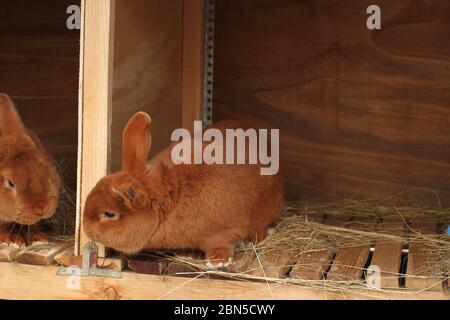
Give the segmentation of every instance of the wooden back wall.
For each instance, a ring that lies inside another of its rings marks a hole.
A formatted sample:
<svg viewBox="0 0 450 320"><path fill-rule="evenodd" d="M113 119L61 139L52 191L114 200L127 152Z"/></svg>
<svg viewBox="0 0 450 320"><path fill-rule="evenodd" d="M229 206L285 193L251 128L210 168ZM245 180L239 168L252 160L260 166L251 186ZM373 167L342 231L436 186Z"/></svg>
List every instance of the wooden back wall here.
<svg viewBox="0 0 450 320"><path fill-rule="evenodd" d="M382 31L371 31L366 28L366 9L374 1L358 0L216 0L215 88L215 119L239 118L258 126L281 128L281 145L288 199L300 199L360 195L366 197L378 197L418 188L432 188L440 196L443 204L450 204L450 2L446 0L377 0L382 12Z"/></svg>
<svg viewBox="0 0 450 320"><path fill-rule="evenodd" d="M12 96L27 127L36 132L39 136L48 150L58 162L64 164L64 178L71 189L75 190L76 182L78 103L79 56L80 35L79 31L71 31L66 28L67 8L71 4L80 5L80 0L41 0L37 1L21 0L0 0L0 91Z"/></svg>

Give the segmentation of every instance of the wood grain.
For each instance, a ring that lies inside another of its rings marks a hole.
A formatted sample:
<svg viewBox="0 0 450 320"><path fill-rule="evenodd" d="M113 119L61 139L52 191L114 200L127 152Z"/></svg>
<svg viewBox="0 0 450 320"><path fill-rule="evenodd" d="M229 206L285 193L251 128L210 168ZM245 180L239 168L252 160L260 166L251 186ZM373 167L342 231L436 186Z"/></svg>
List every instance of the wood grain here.
<svg viewBox="0 0 450 320"><path fill-rule="evenodd" d="M376 2L383 10L382 31L371 31L366 28L366 9L372 2L368 0L244 0L240 1L216 0L215 86L214 111L215 119L238 118L260 127L281 128L281 150L285 173L288 199L305 199L317 197L342 197L356 195L367 197L379 197L419 187L431 188L437 191L445 206L450 204L450 86L450 44L447 40L450 31L450 4L447 0L422 1L400 0L396 1L382 0ZM436 203L434 196L428 193L419 200Z"/></svg>
<svg viewBox="0 0 450 320"><path fill-rule="evenodd" d="M37 133L48 151L58 163L62 164L65 170L63 171L64 179L70 190L76 190L77 146L77 110L79 51L80 31L71 31L66 28L66 10L69 5L79 5L81 0L48 0L38 1L16 0L0 0L0 91L11 95L27 127Z"/></svg>
<svg viewBox="0 0 450 320"><path fill-rule="evenodd" d="M411 235L413 239L409 243L409 248L407 269L405 278L406 282L406 287L413 290L419 290L442 291L444 279L442 270L439 269L440 256L438 251L439 249L439 245L424 239L415 239L415 233L431 238L437 237L438 233L438 229L436 223L420 220L422 221L414 221L409 225L412 231Z"/></svg>
<svg viewBox="0 0 450 320"><path fill-rule="evenodd" d="M74 255L74 248L69 248L54 257L55 262L61 266L70 267L76 266L82 269L82 262L83 256ZM114 270L121 271L125 268L126 264L125 258L117 257L113 257L109 258L97 258L97 266L100 268L112 269Z"/></svg>
<svg viewBox="0 0 450 320"><path fill-rule="evenodd" d="M375 250L371 262L371 266L377 266L381 270L380 279L380 284L382 288L399 288L400 284L399 280L401 263L402 263L402 251L404 242L401 241L381 239L376 241ZM384 234L399 236L400 237L405 236L406 226L403 220L400 217L396 219L386 219L377 226L377 231Z"/></svg>
<svg viewBox="0 0 450 320"><path fill-rule="evenodd" d="M350 245L346 246L343 246L338 249L337 253L330 270L327 275L327 280L332 281L342 282L349 283L357 283L361 281L365 266L369 256L370 249L370 245Z"/></svg>
<svg viewBox="0 0 450 320"><path fill-rule="evenodd" d="M0 262L13 262L17 255L20 251L20 249L6 245L1 244L0 247Z"/></svg>
<svg viewBox="0 0 450 320"><path fill-rule="evenodd" d="M112 97L114 30L115 1L82 1L83 22L82 28L83 32L81 47L83 55L81 69L81 84L80 97L81 101L80 118L82 147L80 151L80 185L78 197L77 216L78 228L77 232L76 249L79 253L89 240L82 228L82 215L87 196L100 179L104 177L110 170L111 156L110 150L111 132L110 128L111 118ZM105 247L99 244L99 257L105 257Z"/></svg>
<svg viewBox="0 0 450 320"><path fill-rule="evenodd" d="M376 244L375 251L371 262L371 266L375 266L380 268L380 286L383 288L399 288L400 284L399 279L400 268L402 260L402 253L403 243L398 241L382 240L378 240Z"/></svg>
<svg viewBox="0 0 450 320"><path fill-rule="evenodd" d="M355 244L353 240L340 246L336 253L333 263L327 275L327 280L352 283L361 281L370 253L371 243L359 243ZM374 231L376 228L378 218L374 216L355 216L350 218L352 220L346 223L344 222L351 217L348 216L338 216L334 215L329 217L334 219L329 224L337 226L346 227L350 229L364 231Z"/></svg>
<svg viewBox="0 0 450 320"><path fill-rule="evenodd" d="M181 111L182 101L183 63L183 0L162 1L158 0L117 0L115 33L114 81L111 132L111 140L112 172L121 168L122 132L126 124L133 114L139 111L148 112L152 117L152 134L153 138L151 156L169 145L172 131L181 127L182 116Z"/></svg>
<svg viewBox="0 0 450 320"><path fill-rule="evenodd" d="M409 243L408 266L407 264L406 279L406 287L412 290L419 290L442 291L444 278L442 272L439 268L439 256L436 252L436 247L424 241L418 240L414 240Z"/></svg>
<svg viewBox="0 0 450 320"><path fill-rule="evenodd" d="M193 125L195 120L201 120L202 116L203 96L204 68L204 48L205 44L204 37L204 0L183 0L183 58L182 67L183 71L182 90L182 127L187 129L193 131Z"/></svg>
<svg viewBox="0 0 450 320"><path fill-rule="evenodd" d="M352 217L350 215L342 214L326 214L323 220L323 224L341 228L345 228L350 226Z"/></svg>
<svg viewBox="0 0 450 320"><path fill-rule="evenodd" d="M56 244L38 245L34 245L22 250L16 257L15 261L19 263L41 266L49 266L55 264L55 257L59 254L63 252L69 245L66 243L54 243Z"/></svg>
<svg viewBox="0 0 450 320"><path fill-rule="evenodd" d="M295 263L296 259L296 252L293 250L282 250L278 251L269 251L260 253L258 257L253 262L248 265L246 274L252 275L257 277L268 278L284 278L289 272Z"/></svg>
<svg viewBox="0 0 450 320"><path fill-rule="evenodd" d="M94 277L80 278L80 289L70 290L68 286L70 278L55 276L58 268L50 267L26 266L18 264L0 263L0 299L15 299L94 300L103 300L111 297L110 292L114 292L112 298L119 298L125 300L140 300L144 299L155 300L200 300L204 299L219 300L271 300L275 299L294 300L308 299L312 300L325 299L335 300L378 299L408 299L417 300L432 299L449 300L444 292L428 292L416 293L406 290L401 291L383 292L354 289L350 292L333 292L326 290L281 284L270 284L270 288L266 283L251 283L247 282L181 278L144 275L124 272L123 279L98 278Z"/></svg>

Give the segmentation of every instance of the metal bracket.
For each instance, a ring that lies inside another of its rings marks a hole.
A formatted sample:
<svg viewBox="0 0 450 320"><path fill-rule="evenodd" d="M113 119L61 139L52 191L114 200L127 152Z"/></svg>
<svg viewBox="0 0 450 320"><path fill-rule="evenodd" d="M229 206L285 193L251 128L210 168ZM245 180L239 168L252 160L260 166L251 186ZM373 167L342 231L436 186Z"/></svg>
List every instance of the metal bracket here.
<svg viewBox="0 0 450 320"><path fill-rule="evenodd" d="M205 11L204 16L205 22L205 26L204 67L204 91L203 98L204 96L203 109L203 123L205 127L211 125L213 121L213 86L214 64L214 51L215 19L215 0L205 0Z"/></svg>
<svg viewBox="0 0 450 320"><path fill-rule="evenodd" d="M64 276L69 276L88 277L92 276L101 277L107 277L119 279L122 278L121 273L115 270L107 269L101 269L97 268L98 246L94 242L90 242L83 248L82 265L81 270L78 266L74 267L62 267L58 270L57 275Z"/></svg>

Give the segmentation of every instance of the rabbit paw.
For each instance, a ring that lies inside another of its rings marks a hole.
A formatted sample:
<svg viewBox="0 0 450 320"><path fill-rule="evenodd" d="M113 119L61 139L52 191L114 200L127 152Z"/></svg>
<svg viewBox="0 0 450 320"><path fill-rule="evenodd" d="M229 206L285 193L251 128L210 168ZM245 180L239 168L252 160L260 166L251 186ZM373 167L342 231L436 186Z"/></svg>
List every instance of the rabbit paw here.
<svg viewBox="0 0 450 320"><path fill-rule="evenodd" d="M201 260L203 257L202 252L201 252L197 250L189 249L185 249L183 250L177 250L176 253L177 257L187 260Z"/></svg>
<svg viewBox="0 0 450 320"><path fill-rule="evenodd" d="M206 252L206 267L209 269L219 269L228 268L233 262L233 254L234 254L233 250L225 248L220 248L216 249L210 250Z"/></svg>
<svg viewBox="0 0 450 320"><path fill-rule="evenodd" d="M210 270L226 269L232 265L233 263L233 258L229 257L231 258L228 258L228 261L224 262L220 262L214 261L216 262L212 262L209 260L207 260L205 266Z"/></svg>
<svg viewBox="0 0 450 320"><path fill-rule="evenodd" d="M38 227L13 226L8 227L2 227L0 230L0 244L3 244L20 249L33 245L38 244L48 244L48 238L46 234L40 231Z"/></svg>
<svg viewBox="0 0 450 320"><path fill-rule="evenodd" d="M1 231L0 229L0 244L1 244L20 249L26 247L26 242L25 240L20 233L15 230L2 229Z"/></svg>

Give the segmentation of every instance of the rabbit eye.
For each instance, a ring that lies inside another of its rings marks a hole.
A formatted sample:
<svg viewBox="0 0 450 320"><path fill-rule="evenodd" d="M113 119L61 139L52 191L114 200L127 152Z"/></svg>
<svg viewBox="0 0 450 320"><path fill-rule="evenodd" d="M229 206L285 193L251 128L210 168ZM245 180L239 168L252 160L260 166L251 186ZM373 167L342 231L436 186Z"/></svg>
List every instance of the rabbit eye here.
<svg viewBox="0 0 450 320"><path fill-rule="evenodd" d="M6 180L6 187L12 190L15 190L15 185L11 180L7 179Z"/></svg>
<svg viewBox="0 0 450 320"><path fill-rule="evenodd" d="M118 220L119 216L119 215L113 212L110 212L106 211L101 214L101 220L106 221L111 221Z"/></svg>

